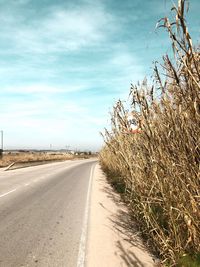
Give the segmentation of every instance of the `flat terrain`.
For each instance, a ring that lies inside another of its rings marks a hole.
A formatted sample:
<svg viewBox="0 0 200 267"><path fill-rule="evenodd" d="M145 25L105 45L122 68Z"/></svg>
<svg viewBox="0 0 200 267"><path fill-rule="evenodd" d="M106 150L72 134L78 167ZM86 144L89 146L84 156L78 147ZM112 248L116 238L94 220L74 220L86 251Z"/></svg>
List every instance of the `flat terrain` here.
<svg viewBox="0 0 200 267"><path fill-rule="evenodd" d="M43 267L48 266L60 267L65 266L69 267L82 266L84 255L84 244L80 248L80 240L84 241L84 237L83 233L85 233L84 224L86 220L85 214L87 210L89 191L93 167L97 161L94 160L76 160L49 164L10 171L6 171L0 170L0 234L1 238L0 247L0 267L39 266Z"/></svg>
<svg viewBox="0 0 200 267"><path fill-rule="evenodd" d="M86 256L87 267L146 267L161 266L156 264L152 256L148 251L141 239L134 222L131 217L126 206L122 201L117 193L114 192L112 187L108 183L105 176L101 170L99 164L95 165L91 194L89 225L87 248L87 258Z"/></svg>
<svg viewBox="0 0 200 267"><path fill-rule="evenodd" d="M65 153L47 152L21 152L19 153L4 153L2 158L0 158L0 167L4 167L8 166L14 162L22 162L41 161L50 161L67 160L75 158L75 156L70 154Z"/></svg>
<svg viewBox="0 0 200 267"><path fill-rule="evenodd" d="M121 267L140 266L147 267L154 266L153 259L147 251L141 241L133 223L129 217L128 211L124 204L108 183L96 160L89 159L87 160L71 160L9 171L0 170L0 234L1 238L0 247L0 267L83 267Z"/></svg>

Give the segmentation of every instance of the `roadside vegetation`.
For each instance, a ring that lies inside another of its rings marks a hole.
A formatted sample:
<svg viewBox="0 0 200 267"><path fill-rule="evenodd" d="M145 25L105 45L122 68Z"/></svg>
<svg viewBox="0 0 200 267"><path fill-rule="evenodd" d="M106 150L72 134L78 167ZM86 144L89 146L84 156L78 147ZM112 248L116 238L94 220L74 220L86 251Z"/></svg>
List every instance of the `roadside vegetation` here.
<svg viewBox="0 0 200 267"><path fill-rule="evenodd" d="M24 162L22 163L33 162L45 162L62 161L76 159L87 159L92 158L97 156L96 153L88 152L77 152L73 154L65 152L49 152L51 151L39 152L40 151L33 152L29 151L31 152L20 152L16 153L12 152L7 153L3 153L3 156L0 157L0 168L2 167L6 167L12 164L18 162L16 163Z"/></svg>
<svg viewBox="0 0 200 267"><path fill-rule="evenodd" d="M68 160L74 158L74 156L69 154L63 153L59 153L41 152L21 152L17 153L10 153L4 154L2 158L0 158L0 167L6 167L15 162L24 162L43 161L51 161Z"/></svg>
<svg viewBox="0 0 200 267"><path fill-rule="evenodd" d="M139 223L140 230L151 245L153 250L161 258L163 265L170 266L195 267L200 266L200 52L198 47L194 47L185 22L186 0L179 0L178 5L171 8L174 16L174 22L165 17L159 21L158 27L162 27L169 33L174 57L164 55L162 64L155 66L153 86L145 80L138 86L131 85L130 94L130 108L140 130L132 134L127 118L127 102L125 107L123 101L118 101L114 107L111 116L111 130L106 129L103 135L105 144L99 156L102 168L115 188L122 193L129 205L132 214Z"/></svg>

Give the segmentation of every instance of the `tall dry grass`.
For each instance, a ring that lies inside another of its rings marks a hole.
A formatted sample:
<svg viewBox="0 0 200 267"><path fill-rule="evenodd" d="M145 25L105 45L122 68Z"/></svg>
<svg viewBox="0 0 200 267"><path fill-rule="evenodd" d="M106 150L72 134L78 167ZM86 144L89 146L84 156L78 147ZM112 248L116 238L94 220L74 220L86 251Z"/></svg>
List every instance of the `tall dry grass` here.
<svg viewBox="0 0 200 267"><path fill-rule="evenodd" d="M58 153L40 152L19 152L21 153L16 153L4 154L2 158L0 158L0 167L6 167L15 162L23 162L42 161L52 161L65 160L69 160L74 158L74 156L69 154L64 153L56 154Z"/></svg>
<svg viewBox="0 0 200 267"><path fill-rule="evenodd" d="M200 252L200 135L200 56L199 49L193 47L191 38L186 25L185 16L186 0L179 0L178 5L171 8L175 18L172 22L167 18L161 19L158 26L167 30L172 44L174 58L170 59L168 55L164 56L162 65L155 67L154 83L151 87L144 81L138 86L131 85L130 96L131 101L130 108L134 113L142 132L135 134L126 134L128 128L127 113L121 101L117 102L113 109L111 120L111 131L105 130L104 137L105 145L100 154L100 161L103 168L112 178L112 182L118 184L128 200L133 213L140 224L142 231L152 242L154 247L159 253L164 262L170 262L170 266L175 266L182 256L187 255L194 257Z"/></svg>

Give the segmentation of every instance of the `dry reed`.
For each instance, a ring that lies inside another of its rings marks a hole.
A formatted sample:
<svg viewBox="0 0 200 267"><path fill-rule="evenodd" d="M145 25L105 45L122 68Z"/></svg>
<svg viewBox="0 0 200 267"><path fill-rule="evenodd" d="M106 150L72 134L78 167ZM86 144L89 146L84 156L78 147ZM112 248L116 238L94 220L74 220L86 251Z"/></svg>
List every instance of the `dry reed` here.
<svg viewBox="0 0 200 267"><path fill-rule="evenodd" d="M131 209L140 223L141 228L146 237L150 239L164 262L170 262L170 266L175 266L181 257L185 255L195 256L200 253L200 132L200 56L199 49L193 47L191 38L186 25L185 16L186 0L179 0L178 5L171 8L175 15L175 19L172 23L168 18L164 18L159 21L158 27L164 27L168 32L172 44L174 59L170 59L168 55L163 57L163 64L155 67L155 78L153 86L149 86L146 80L136 86L131 85L130 95L131 103L131 108L141 129L141 133L133 134L127 134L123 129L130 129L126 118L127 113L121 101L114 106L111 121L112 131L105 130L104 137L105 145L100 154L100 161L103 169L112 176L116 183L120 184L130 204ZM162 77L161 72L166 74Z"/></svg>

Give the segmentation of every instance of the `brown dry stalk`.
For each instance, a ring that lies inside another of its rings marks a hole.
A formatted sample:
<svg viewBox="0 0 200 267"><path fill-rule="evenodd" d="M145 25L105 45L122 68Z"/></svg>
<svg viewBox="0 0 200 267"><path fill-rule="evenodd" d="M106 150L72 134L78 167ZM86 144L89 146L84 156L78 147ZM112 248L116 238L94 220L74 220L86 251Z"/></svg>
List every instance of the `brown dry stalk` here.
<svg viewBox="0 0 200 267"><path fill-rule="evenodd" d="M170 37L175 58L175 63L167 56L163 57L164 62L160 68L155 67L155 81L153 86L149 87L146 80L140 85L136 86L131 85L130 96L131 100L130 109L134 113L142 131L140 134L124 134L124 128L128 129L127 114L121 100L114 106L111 118L112 128L111 132L107 131L104 136L105 145L100 154L100 161L103 169L117 174L125 185L132 212L140 223L145 234L153 243L155 248L160 254L164 262L168 261L175 265L179 257L186 253L193 255L200 253L200 139L200 52L192 46L192 41L186 23L184 15L185 11L185 0L178 0L178 6L173 7L172 12L175 12L175 21L171 22L167 17L159 21L164 24L159 26L167 29ZM160 75L163 70L166 76Z"/></svg>

